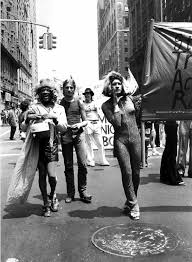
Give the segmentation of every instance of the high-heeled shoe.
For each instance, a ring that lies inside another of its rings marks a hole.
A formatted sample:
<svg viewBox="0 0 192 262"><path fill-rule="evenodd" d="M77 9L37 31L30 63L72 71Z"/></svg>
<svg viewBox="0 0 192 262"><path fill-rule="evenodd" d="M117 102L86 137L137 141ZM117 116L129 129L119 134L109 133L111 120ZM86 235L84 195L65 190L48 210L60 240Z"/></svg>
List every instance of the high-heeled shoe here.
<svg viewBox="0 0 192 262"><path fill-rule="evenodd" d="M50 206L46 205L44 206L43 207L43 216L46 217L50 217L51 215Z"/></svg>
<svg viewBox="0 0 192 262"><path fill-rule="evenodd" d="M49 198L51 201L51 203L50 208L52 212L58 212L59 208L59 202L57 198L56 199L56 195L55 193L51 199L50 195Z"/></svg>
<svg viewBox="0 0 192 262"><path fill-rule="evenodd" d="M129 213L130 218L134 220L139 220L140 218L140 211L136 210L131 210Z"/></svg>

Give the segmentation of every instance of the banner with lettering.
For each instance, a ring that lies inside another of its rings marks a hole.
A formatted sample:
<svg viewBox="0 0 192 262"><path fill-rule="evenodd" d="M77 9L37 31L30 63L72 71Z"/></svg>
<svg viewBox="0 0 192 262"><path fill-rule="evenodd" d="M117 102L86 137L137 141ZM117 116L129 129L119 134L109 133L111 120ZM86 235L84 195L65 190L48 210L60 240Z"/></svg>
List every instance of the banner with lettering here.
<svg viewBox="0 0 192 262"><path fill-rule="evenodd" d="M148 45L145 60L147 62L147 66L145 63L144 81L141 90L143 98L142 101L142 120L153 120L157 119L164 120L168 120L175 119L173 120L192 119L192 22L171 22L167 23L161 22L159 23L153 23L150 34L149 33Z"/></svg>
<svg viewBox="0 0 192 262"><path fill-rule="evenodd" d="M104 149L112 149L113 147L114 130L112 125L108 121L104 115L101 109L102 103L104 103L109 98L102 95L103 85L103 80L100 80L97 85L95 85L92 89L94 92L94 100L98 107L99 118L101 123L101 127L103 143ZM95 144L93 144L93 148L97 148Z"/></svg>
<svg viewBox="0 0 192 262"><path fill-rule="evenodd" d="M101 123L101 128L103 141L103 145L105 149L112 149L113 147L114 131L114 129L112 125L107 120L102 111L103 110L99 110L99 116Z"/></svg>

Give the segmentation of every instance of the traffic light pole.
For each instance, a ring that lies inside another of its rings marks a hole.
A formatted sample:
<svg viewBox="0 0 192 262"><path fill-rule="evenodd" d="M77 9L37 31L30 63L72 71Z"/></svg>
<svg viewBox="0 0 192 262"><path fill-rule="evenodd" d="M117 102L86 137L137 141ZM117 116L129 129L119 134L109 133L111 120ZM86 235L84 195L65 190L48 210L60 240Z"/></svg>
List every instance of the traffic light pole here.
<svg viewBox="0 0 192 262"><path fill-rule="evenodd" d="M47 28L47 32L43 34L43 35L39 37L39 48L41 48L51 50L54 48L56 48L56 38L53 34L49 32L49 26L37 23L36 23L29 21L13 19L0 19L0 22L10 22L21 23L25 23L27 24L39 26Z"/></svg>
<svg viewBox="0 0 192 262"><path fill-rule="evenodd" d="M47 32L49 32L49 29L50 27L46 25L41 24L28 21L13 19L0 19L0 22L12 22L25 23L29 24L43 27L47 28Z"/></svg>

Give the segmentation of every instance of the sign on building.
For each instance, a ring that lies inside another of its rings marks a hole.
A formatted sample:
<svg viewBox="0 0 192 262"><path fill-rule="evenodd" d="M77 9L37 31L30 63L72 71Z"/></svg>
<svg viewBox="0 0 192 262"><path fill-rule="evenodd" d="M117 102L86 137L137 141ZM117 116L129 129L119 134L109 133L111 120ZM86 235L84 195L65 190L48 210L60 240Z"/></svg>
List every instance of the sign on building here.
<svg viewBox="0 0 192 262"><path fill-rule="evenodd" d="M11 103L11 94L7 92L5 92L5 101L10 101Z"/></svg>

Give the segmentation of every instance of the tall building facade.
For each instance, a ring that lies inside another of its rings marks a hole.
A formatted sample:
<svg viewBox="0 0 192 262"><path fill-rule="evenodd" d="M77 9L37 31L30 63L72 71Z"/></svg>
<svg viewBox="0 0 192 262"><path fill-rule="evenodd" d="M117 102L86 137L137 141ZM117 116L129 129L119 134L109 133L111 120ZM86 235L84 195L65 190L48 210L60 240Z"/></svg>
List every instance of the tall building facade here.
<svg viewBox="0 0 192 262"><path fill-rule="evenodd" d="M25 23L13 22L8 21L8 22L2 20L1 23L1 84L0 88L1 94L1 109L7 105L16 104L16 105L26 98L28 99L32 99L32 83L37 77L37 72L33 72L32 65L37 61L36 48L36 44L34 45L36 41L36 29L29 24ZM1 19L4 19L30 21L35 18L35 0L22 0L18 1L10 0L1 1Z"/></svg>
<svg viewBox="0 0 192 262"><path fill-rule="evenodd" d="M129 29L128 8L126 0L98 0L97 7L97 12L98 34L98 45L99 67L99 79L102 79L109 71L114 70L120 72L124 77L128 77L128 71L129 63L128 59L129 55L128 56L129 48Z"/></svg>
<svg viewBox="0 0 192 262"><path fill-rule="evenodd" d="M162 9L161 0L129 0L127 1L128 5L130 14L129 16L130 32L130 54L129 52L130 58L129 56L130 64L130 68L136 79L139 85L142 83L142 74L144 58L147 36L148 22L153 18L157 23L157 21L161 21L162 17Z"/></svg>

